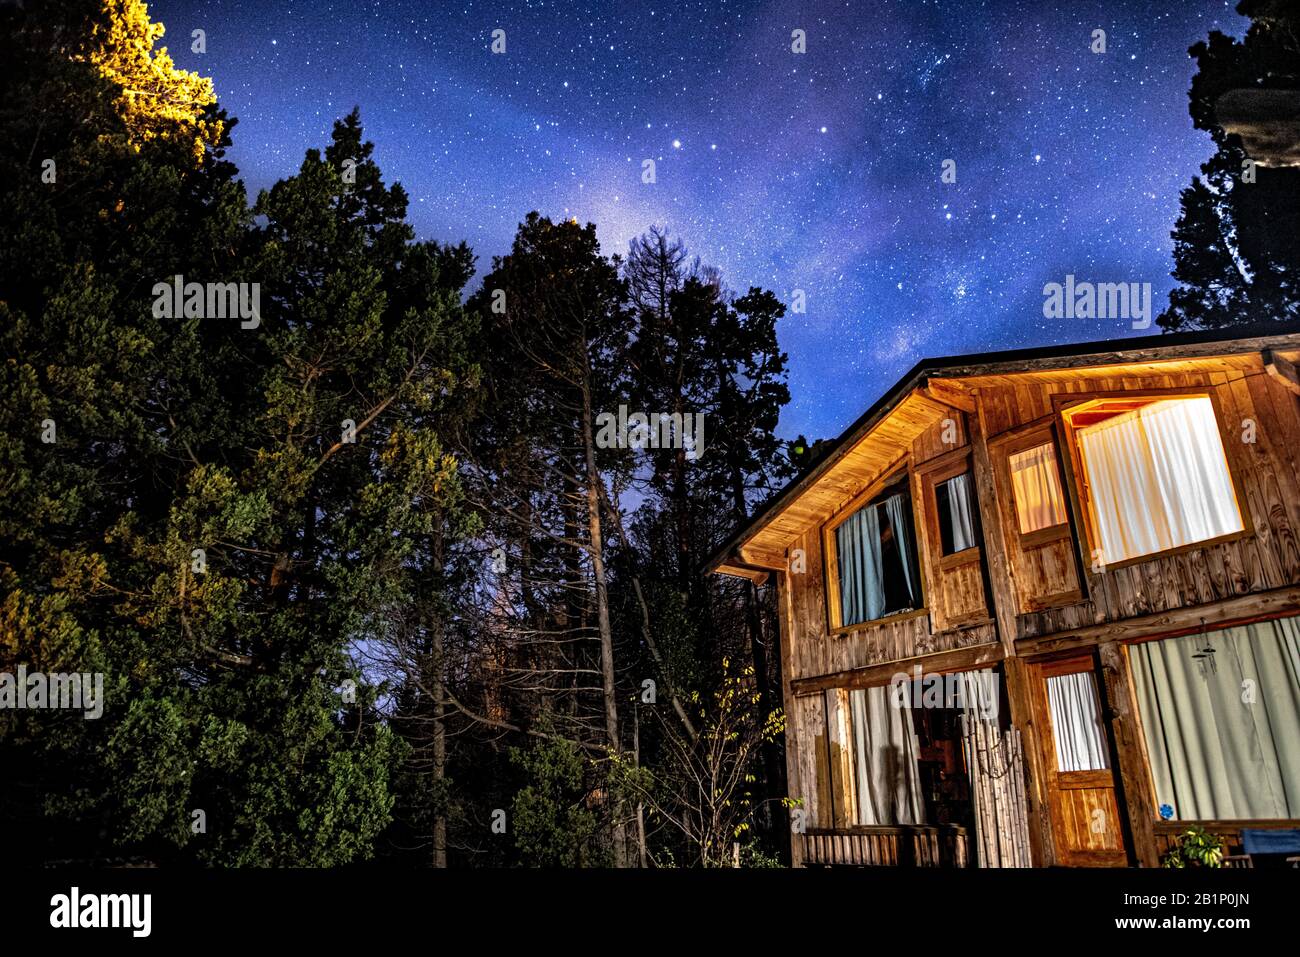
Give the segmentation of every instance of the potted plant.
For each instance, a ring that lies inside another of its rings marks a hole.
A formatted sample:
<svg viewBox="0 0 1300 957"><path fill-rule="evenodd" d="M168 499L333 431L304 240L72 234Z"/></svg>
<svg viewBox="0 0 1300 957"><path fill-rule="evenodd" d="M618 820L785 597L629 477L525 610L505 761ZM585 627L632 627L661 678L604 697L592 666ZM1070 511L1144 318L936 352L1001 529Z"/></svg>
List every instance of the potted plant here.
<svg viewBox="0 0 1300 957"><path fill-rule="evenodd" d="M1221 868L1224 849L1224 841L1220 836L1211 834L1201 826L1193 825L1180 835L1177 842L1162 858L1162 865L1167 868Z"/></svg>

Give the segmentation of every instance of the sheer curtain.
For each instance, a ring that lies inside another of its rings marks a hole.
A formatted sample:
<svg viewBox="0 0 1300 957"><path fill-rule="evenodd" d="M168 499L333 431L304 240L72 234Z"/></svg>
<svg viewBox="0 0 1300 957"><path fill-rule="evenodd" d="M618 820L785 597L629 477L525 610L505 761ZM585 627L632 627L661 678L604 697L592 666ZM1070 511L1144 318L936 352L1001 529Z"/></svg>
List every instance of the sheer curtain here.
<svg viewBox="0 0 1300 957"><path fill-rule="evenodd" d="M1053 676L1046 678L1047 692L1058 770L1063 772L1101 770L1109 767L1106 741L1094 677L1091 672L1079 672L1072 674Z"/></svg>
<svg viewBox="0 0 1300 957"><path fill-rule="evenodd" d="M1077 430L1105 561L1113 563L1238 531L1243 527L1234 497L1211 400L1207 397L1157 401L1137 410L1121 413L1096 424Z"/></svg>
<svg viewBox="0 0 1300 957"><path fill-rule="evenodd" d="M868 506L861 509L839 526L835 532L841 603L841 623L847 625L878 618L882 614L885 600L883 584L882 547L880 532L879 513L876 506Z"/></svg>
<svg viewBox="0 0 1300 957"><path fill-rule="evenodd" d="M970 473L964 473L947 480L949 512L951 523L953 553L959 552L977 545L971 493L972 489Z"/></svg>
<svg viewBox="0 0 1300 957"><path fill-rule="evenodd" d="M919 584L916 580L913 537L910 521L910 499L901 492L879 502L864 506L835 529L835 542L840 591L841 625L848 625L878 619L889 610L898 611L902 608L886 609L885 574L900 575L911 607L919 607ZM887 570L881 535L882 509L886 515L894 534L900 567L896 567L891 553Z"/></svg>
<svg viewBox="0 0 1300 957"><path fill-rule="evenodd" d="M1010 455L1009 463L1020 530L1024 534L1062 524L1067 520L1053 445L1051 442Z"/></svg>
<svg viewBox="0 0 1300 957"><path fill-rule="evenodd" d="M1130 647L1130 660L1158 803L1169 807L1175 820L1251 820L1300 817L1300 619L1292 618L1198 635L1142 643Z"/></svg>
<svg viewBox="0 0 1300 957"><path fill-rule="evenodd" d="M1200 541L1241 530L1242 525L1211 400L1207 397L1158 402L1139 410L1148 438L1165 510L1172 518L1170 524L1179 543Z"/></svg>
<svg viewBox="0 0 1300 957"><path fill-rule="evenodd" d="M918 764L919 748L911 714L910 701L899 701L887 686L851 691L851 702L858 798L858 823L866 825L925 824Z"/></svg>
<svg viewBox="0 0 1300 957"><path fill-rule="evenodd" d="M898 547L902 570L911 607L916 608L919 604L918 597L919 593L914 580L913 559L914 551L910 515L910 501L900 493L890 496L884 503Z"/></svg>

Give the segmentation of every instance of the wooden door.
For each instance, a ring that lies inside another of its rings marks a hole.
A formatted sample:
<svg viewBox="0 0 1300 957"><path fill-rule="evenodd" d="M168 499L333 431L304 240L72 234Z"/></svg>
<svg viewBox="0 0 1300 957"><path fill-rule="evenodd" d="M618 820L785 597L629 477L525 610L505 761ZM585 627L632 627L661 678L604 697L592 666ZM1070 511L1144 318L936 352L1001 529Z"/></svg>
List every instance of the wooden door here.
<svg viewBox="0 0 1300 957"><path fill-rule="evenodd" d="M1039 734L1056 864L1070 866L1125 866L1129 864L1116 788L1113 752L1092 656L1084 655L1034 665L1033 695L1037 723L1045 732Z"/></svg>

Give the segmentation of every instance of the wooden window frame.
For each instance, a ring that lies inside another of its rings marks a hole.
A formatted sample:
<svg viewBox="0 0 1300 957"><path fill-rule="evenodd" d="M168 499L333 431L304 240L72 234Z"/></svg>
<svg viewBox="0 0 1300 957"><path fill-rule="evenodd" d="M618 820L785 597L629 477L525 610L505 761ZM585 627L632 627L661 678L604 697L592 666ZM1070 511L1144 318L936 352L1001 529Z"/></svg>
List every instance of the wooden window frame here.
<svg viewBox="0 0 1300 957"><path fill-rule="evenodd" d="M1051 398L1070 467L1066 470L1071 510L1080 526L1079 549L1084 572L1091 575L1093 551L1101 547L1097 530L1095 507L1088 490L1082 455L1076 435L1077 430L1069 421L1068 413L1080 405L1100 400L1153 400L1209 398L1215 417L1236 509L1242 524L1241 530L1216 537L1106 563L1103 570L1114 570L1242 539L1254 532L1248 519L1249 513L1243 506L1243 481L1231 450L1232 437L1225 427L1225 419L1217 391L1211 384L1201 387L1079 393L1058 393Z"/></svg>
<svg viewBox="0 0 1300 957"><path fill-rule="evenodd" d="M1156 789L1147 738L1145 715L1142 710L1142 703L1138 698L1131 649L1138 645L1250 626L1278 620L1295 618L1300 622L1300 611L1295 608L1229 620L1208 626L1203 622L1196 626L1163 631L1137 637L1123 639L1117 643L1123 649L1124 675L1132 695L1134 724L1143 765L1144 787L1148 794L1150 807L1156 812L1152 820L1155 826L1176 826L1181 829L1200 824L1208 830L1264 826L1283 826L1294 827L1300 819L1226 819L1210 821L1197 819L1165 819L1159 816L1160 799Z"/></svg>
<svg viewBox="0 0 1300 957"><path fill-rule="evenodd" d="M835 512L822 526L820 532L823 555L824 593L826 597L827 629L829 635L836 636L887 622L903 621L929 614L924 568L920 537L917 533L916 508L912 471L909 459L904 459L901 465L892 468ZM918 572L917 588L920 592L921 606L914 610L891 613L878 618L846 625L841 623L841 607L835 531L859 510L882 492L896 484L905 484L908 492Z"/></svg>
<svg viewBox="0 0 1300 957"><path fill-rule="evenodd" d="M980 506L973 451L969 445L937 457L914 471L914 522L919 507L924 547L918 554L923 579L931 592L941 596L934 611L941 619L937 624L932 614L932 624L936 630L945 631L990 620L992 603L985 583L987 576L984 542L988 533ZM971 478L971 504L978 528L977 544L949 555L943 555L941 524L937 494L938 485L962 474L969 474ZM979 567L981 586L985 588L983 598L984 610L960 616L950 616L942 600L942 587L939 581L930 581L931 571L940 576L957 568L973 564Z"/></svg>
<svg viewBox="0 0 1300 957"><path fill-rule="evenodd" d="M999 501L1000 532L1005 534L1008 522L1018 555L1007 557L1017 569L1030 550L1058 541L1069 542L1074 561L1076 586L1070 590L1049 595L1021 595L1019 584L1016 590L1017 614L1032 614L1082 600L1086 597L1087 580L1078 561L1081 550L1077 530L1077 514L1071 504L1069 470L1066 466L1055 413L1049 414L991 437L988 441L993 478ZM1066 518L1063 523L1025 533L1020 531L1018 504L1010 464L1011 455L1042 445L1052 445Z"/></svg>
<svg viewBox="0 0 1300 957"><path fill-rule="evenodd" d="M1015 531L1018 542L1022 550L1036 547L1047 543L1070 538L1072 534L1069 497L1065 477L1066 470L1061 455L1061 446L1057 439L1052 420L1033 422L1031 428L1009 438L997 446L998 454L1006 474L1006 484L1011 500L1011 515L1015 522ZM1020 530L1019 504L1015 494L1014 478L1011 473L1010 459L1014 455L1043 445L1051 445L1062 497L1061 504L1066 517L1063 522L1025 533Z"/></svg>

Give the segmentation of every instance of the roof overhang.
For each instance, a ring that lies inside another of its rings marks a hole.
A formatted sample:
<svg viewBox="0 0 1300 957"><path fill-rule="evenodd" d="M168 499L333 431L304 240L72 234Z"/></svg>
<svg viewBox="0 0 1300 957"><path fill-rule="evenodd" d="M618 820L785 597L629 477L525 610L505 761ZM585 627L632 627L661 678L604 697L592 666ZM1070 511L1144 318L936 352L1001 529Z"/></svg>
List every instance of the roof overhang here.
<svg viewBox="0 0 1300 957"><path fill-rule="evenodd" d="M974 390L1049 378L1070 379L1092 376L1167 374L1174 363L1214 363L1217 370L1259 371L1261 365L1300 396L1296 368L1300 363L1300 322L1192 333L1141 337L922 360L833 442L830 450L808 471L771 498L707 560L704 571L758 579L767 572L786 569L790 544L872 483L892 473L905 460L916 437L957 410L974 410Z"/></svg>

